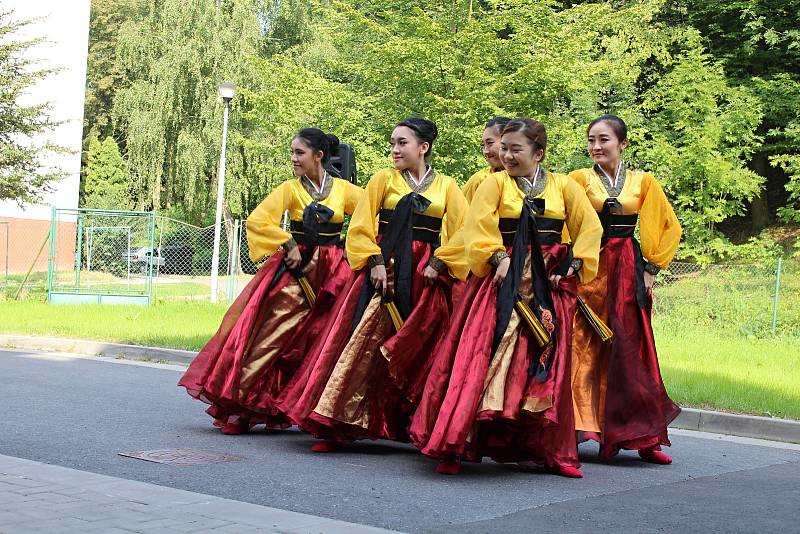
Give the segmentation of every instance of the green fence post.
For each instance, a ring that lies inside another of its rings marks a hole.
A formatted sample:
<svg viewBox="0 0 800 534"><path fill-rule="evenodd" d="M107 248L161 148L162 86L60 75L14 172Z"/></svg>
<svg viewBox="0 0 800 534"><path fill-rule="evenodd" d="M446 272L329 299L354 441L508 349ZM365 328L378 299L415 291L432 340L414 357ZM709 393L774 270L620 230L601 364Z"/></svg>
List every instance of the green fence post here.
<svg viewBox="0 0 800 534"><path fill-rule="evenodd" d="M49 236L50 245L48 257L48 278L47 282L48 288L48 303L50 300L50 295L52 291L54 282L54 272L55 244L56 219L57 215L57 210L55 206L51 209L51 224Z"/></svg>
<svg viewBox="0 0 800 534"><path fill-rule="evenodd" d="M774 297L773 308L773 313L772 326L771 330L773 337L776 333L777 317L778 306L779 300L779 293L781 276L782 262L782 256L779 256L777 266L776 280Z"/></svg>
<svg viewBox="0 0 800 534"><path fill-rule="evenodd" d="M80 287L80 273L82 261L82 249L83 241L82 243L83 225L83 215L80 211L77 214L78 219L77 230L77 241L76 260L75 283L75 287L78 288Z"/></svg>
<svg viewBox="0 0 800 534"><path fill-rule="evenodd" d="M153 304L152 282L153 274L153 263L156 263L156 269L159 269L157 264L158 260L155 256L154 241L155 243L155 212L152 211L148 213L148 245L150 252L151 250L149 265L146 270L147 271L146 278L146 284L147 304Z"/></svg>

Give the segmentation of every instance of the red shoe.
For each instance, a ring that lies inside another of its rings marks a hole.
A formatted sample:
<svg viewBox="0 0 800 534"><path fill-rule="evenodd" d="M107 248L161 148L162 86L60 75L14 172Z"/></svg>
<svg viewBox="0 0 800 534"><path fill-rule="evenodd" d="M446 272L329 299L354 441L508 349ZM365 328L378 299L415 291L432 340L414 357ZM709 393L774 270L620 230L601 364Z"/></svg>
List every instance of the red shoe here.
<svg viewBox="0 0 800 534"><path fill-rule="evenodd" d="M460 470L461 464L460 460L445 460L439 462L436 469L437 473L445 475L457 475Z"/></svg>
<svg viewBox="0 0 800 534"><path fill-rule="evenodd" d="M329 440L326 440L315 443L311 448L311 452L324 453L334 452L342 448L342 443L335 441Z"/></svg>
<svg viewBox="0 0 800 534"><path fill-rule="evenodd" d="M638 453L642 460L647 462L662 465L668 465L672 463L672 458L665 454L659 449L654 448L639 450Z"/></svg>
<svg viewBox="0 0 800 534"><path fill-rule="evenodd" d="M230 435L238 435L246 433L250 430L250 426L248 421L242 419L236 420L238 421L226 423L222 426L221 431L223 434Z"/></svg>
<svg viewBox="0 0 800 534"><path fill-rule="evenodd" d="M583 473L577 468L569 466L556 465L550 467L550 471L554 474L565 477L572 478L583 478Z"/></svg>

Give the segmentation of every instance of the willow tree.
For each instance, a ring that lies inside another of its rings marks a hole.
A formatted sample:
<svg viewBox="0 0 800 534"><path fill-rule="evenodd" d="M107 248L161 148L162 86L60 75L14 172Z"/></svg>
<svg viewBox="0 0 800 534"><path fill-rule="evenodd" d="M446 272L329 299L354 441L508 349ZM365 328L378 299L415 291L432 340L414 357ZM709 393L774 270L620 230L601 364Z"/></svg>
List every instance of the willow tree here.
<svg viewBox="0 0 800 534"><path fill-rule="evenodd" d="M117 92L114 98L114 118L120 129L124 131L135 202L138 209L157 209L181 205L187 213L201 218L211 202L220 145L222 106L217 97L218 83L228 80L240 86L254 85L249 60L258 53L263 33L256 2L252 0L150 0L144 16L121 26L116 56L131 85ZM235 132L241 124L234 100L230 126ZM231 165L237 165L237 158L232 158Z"/></svg>
<svg viewBox="0 0 800 534"><path fill-rule="evenodd" d="M142 17L145 0L92 0L91 9L84 117L84 139L87 146L92 137L102 138L114 134L112 114L114 95L129 84L129 80L120 67L116 55L118 32L123 23Z"/></svg>

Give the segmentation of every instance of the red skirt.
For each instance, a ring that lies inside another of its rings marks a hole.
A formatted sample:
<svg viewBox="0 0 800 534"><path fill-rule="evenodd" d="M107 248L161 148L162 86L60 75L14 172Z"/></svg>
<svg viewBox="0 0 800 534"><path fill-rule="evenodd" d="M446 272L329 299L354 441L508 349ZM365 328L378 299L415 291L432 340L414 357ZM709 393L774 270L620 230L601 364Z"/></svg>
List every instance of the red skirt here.
<svg viewBox="0 0 800 534"><path fill-rule="evenodd" d="M316 295L315 305L311 308L296 278L288 272L284 273L273 287L269 287L285 256L283 249L269 258L227 311L217 332L201 350L179 382L190 395L211 405L207 410L218 425L244 418L255 424L283 427L290 426L290 420L278 411L276 404L277 398L300 366L312 340L321 335L332 311L338 295L347 281L350 271L342 249L335 246L320 246L307 265L306 276Z"/></svg>
<svg viewBox="0 0 800 534"><path fill-rule="evenodd" d="M576 277L564 278L552 295L557 322L557 342L549 375L545 381L534 380L527 372L532 358L540 358L541 352L526 324L514 312L498 349L492 355L492 344L496 319L496 291L490 275L482 278L472 276L468 281L445 336L435 350L435 357L409 430L410 439L426 455L439 459L459 458L479 462L485 455L502 462L532 460L546 465L579 467L572 409L570 370L571 331L576 302ZM543 247L548 274L566 257L567 247L561 244ZM529 253L519 292L528 299L532 294Z"/></svg>
<svg viewBox="0 0 800 534"><path fill-rule="evenodd" d="M414 269L411 292L412 310L401 329L396 332L388 312L377 294L372 298L354 331L353 322L362 288L369 275L368 269L354 273L336 305L325 334L319 337L298 372L280 397L278 407L301 428L319 438L346 442L358 439L382 439L405 440L409 414L419 394L430 364L429 356L447 324L450 313L450 294L452 279L444 272L433 286L426 286L422 273L434 251L429 243L414 240L412 253ZM394 285L391 261L387 268L390 289Z"/></svg>
<svg viewBox="0 0 800 534"><path fill-rule="evenodd" d="M632 239L612 238L607 240L601 252L598 276L594 281L580 288L579 294L609 326L614 334L611 344L603 344L594 332L580 316L576 317L573 351L573 383L577 430L583 431L586 437L600 441L600 452L603 457L613 456L622 449L639 450L670 444L666 428L680 414L680 409L669 397L660 374L651 322L651 300L648 296L646 308L640 308L636 298L635 254Z"/></svg>

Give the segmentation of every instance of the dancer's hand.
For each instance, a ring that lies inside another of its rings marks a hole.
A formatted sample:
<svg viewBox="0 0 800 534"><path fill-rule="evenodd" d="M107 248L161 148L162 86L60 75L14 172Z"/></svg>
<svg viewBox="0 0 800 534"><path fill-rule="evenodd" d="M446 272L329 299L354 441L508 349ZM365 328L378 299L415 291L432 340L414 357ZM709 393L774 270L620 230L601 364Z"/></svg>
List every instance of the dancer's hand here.
<svg viewBox="0 0 800 534"><path fill-rule="evenodd" d="M563 277L559 275L555 274L551 275L549 278L552 289L557 289L560 281L564 278L574 275L575 271L571 266Z"/></svg>
<svg viewBox="0 0 800 534"><path fill-rule="evenodd" d="M434 284L438 277L439 273L434 268L430 266L426 266L423 272L423 274L426 285L430 286Z"/></svg>
<svg viewBox="0 0 800 534"><path fill-rule="evenodd" d="M294 247L287 253L284 260L286 264L290 269L298 268L302 261L302 257L300 251L298 247Z"/></svg>
<svg viewBox="0 0 800 534"><path fill-rule="evenodd" d="M501 285L506 277L510 266L510 258L506 257L501 260L496 269L495 274L493 280L493 285L497 286Z"/></svg>
<svg viewBox="0 0 800 534"><path fill-rule="evenodd" d="M387 294L386 293L387 287L387 274L386 270L385 265L377 265L372 267L370 271L370 280L373 286L379 292L383 295Z"/></svg>
<svg viewBox="0 0 800 534"><path fill-rule="evenodd" d="M654 282L656 277L657 276L649 272L645 271L644 274L644 283L647 294L652 297L652 293Z"/></svg>

